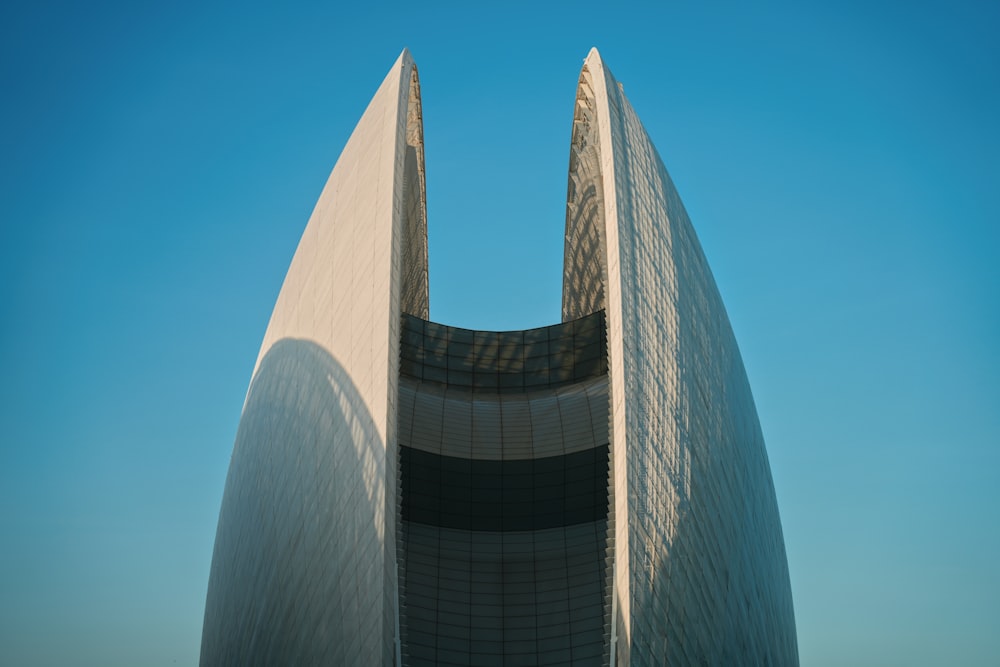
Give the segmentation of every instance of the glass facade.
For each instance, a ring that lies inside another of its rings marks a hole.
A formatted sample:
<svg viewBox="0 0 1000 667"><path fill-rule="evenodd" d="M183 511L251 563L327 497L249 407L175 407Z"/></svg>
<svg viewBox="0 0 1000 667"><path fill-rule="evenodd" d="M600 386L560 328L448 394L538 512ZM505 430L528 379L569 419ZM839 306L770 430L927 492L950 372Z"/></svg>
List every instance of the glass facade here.
<svg viewBox="0 0 1000 667"><path fill-rule="evenodd" d="M797 665L798 657L790 584L779 515L762 434L738 347L708 264L669 174L620 86L594 50L581 71L571 151L564 276L564 317L576 317L594 307L607 311L611 410L612 512L616 517L613 643L616 664L721 665Z"/></svg>
<svg viewBox="0 0 1000 667"><path fill-rule="evenodd" d="M491 332L465 330L403 316L400 385L400 536L399 543L401 661L403 665L601 665L607 663L610 614L608 588L608 414L604 314L602 310L577 320L529 331Z"/></svg>

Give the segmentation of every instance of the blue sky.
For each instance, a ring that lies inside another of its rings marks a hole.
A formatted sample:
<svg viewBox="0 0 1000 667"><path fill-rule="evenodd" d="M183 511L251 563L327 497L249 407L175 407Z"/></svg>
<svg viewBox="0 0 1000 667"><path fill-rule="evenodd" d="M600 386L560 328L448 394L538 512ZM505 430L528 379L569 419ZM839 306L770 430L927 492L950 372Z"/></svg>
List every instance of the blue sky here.
<svg viewBox="0 0 1000 667"><path fill-rule="evenodd" d="M248 3L5 3L0 16L0 300L4 304L0 344L0 665L195 665L215 526L240 409L268 317L300 234L336 157L385 73L405 45L420 68L424 107L433 319L461 326L502 329L543 325L558 320L568 143L577 75L589 47L598 46L660 150L703 243L741 346L768 446L785 532L803 666L996 664L1000 649L1000 352L1000 162L999 9L987 2L932 3L489 3L410 3L346 8L330 3L279 5Z"/></svg>

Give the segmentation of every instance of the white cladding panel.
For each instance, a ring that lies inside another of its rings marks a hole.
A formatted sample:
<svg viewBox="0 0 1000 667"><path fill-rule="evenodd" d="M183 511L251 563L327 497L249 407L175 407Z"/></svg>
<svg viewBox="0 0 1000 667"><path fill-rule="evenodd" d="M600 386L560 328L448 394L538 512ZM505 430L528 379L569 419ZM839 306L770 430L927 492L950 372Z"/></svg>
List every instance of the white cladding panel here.
<svg viewBox="0 0 1000 667"><path fill-rule="evenodd" d="M423 225L423 163L418 92L414 64L405 50L377 91L336 164L302 236L267 328L240 422L220 516L205 617L201 664L390 664L397 654L396 512L395 455L395 404L397 393L401 293L410 295L409 307L426 316L426 237ZM406 257L423 255L424 267L405 266L415 285L401 285ZM409 252L407 244L423 244Z"/></svg>
<svg viewBox="0 0 1000 667"><path fill-rule="evenodd" d="M615 651L618 664L724 665L739 664L795 665L798 661L791 593L779 516L763 439L739 351L719 295L687 214L664 166L624 93L595 50L587 57L578 98L589 111L574 136L574 152L586 155L588 144L598 148L599 175L588 167L603 199L603 221L575 213L585 207L574 202L572 177L566 236L584 244L591 235L573 226L592 220L602 225L603 239L589 244L607 254L590 260L603 266L604 289L564 286L564 294L601 294L607 309L615 524Z"/></svg>

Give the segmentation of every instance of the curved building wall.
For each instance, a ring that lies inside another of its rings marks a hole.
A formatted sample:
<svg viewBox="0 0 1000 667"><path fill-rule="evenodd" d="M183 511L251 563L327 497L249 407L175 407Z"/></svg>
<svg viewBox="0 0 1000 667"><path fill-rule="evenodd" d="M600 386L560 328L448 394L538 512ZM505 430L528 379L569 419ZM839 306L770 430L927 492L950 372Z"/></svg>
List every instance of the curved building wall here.
<svg viewBox="0 0 1000 667"><path fill-rule="evenodd" d="M590 52L581 75L571 153L570 192L567 216L566 280L597 279L572 265L600 266L603 285L564 284L564 316L577 316L594 301L578 295L600 295L595 304L607 308L612 442L613 512L616 517L614 653L618 664L798 664L790 586L776 501L761 431L738 349L711 273L672 181L627 99L596 51ZM596 192L603 198L601 215L589 214Z"/></svg>
<svg viewBox="0 0 1000 667"><path fill-rule="evenodd" d="M397 653L396 494L395 441L400 312L427 315L427 281L422 132L416 68L405 51L381 84L337 162L299 243L267 328L239 425L221 510L207 598L201 657L202 665L393 664Z"/></svg>
<svg viewBox="0 0 1000 667"><path fill-rule="evenodd" d="M444 326L409 316L403 318L399 414L400 474L400 578L402 665L605 665L609 658L609 626L608 411L604 314L600 311L575 321L527 331L483 332Z"/></svg>

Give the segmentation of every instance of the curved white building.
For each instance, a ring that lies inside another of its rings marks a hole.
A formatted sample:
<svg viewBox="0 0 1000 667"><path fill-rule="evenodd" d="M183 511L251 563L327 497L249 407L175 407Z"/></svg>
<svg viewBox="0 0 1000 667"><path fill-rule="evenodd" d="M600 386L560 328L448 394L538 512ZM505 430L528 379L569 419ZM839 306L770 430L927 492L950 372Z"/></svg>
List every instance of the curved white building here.
<svg viewBox="0 0 1000 667"><path fill-rule="evenodd" d="M523 332L476 332L429 322L422 129L417 71L405 50L376 93L335 166L300 242L268 326L240 421L221 511L207 599L202 648L202 665L796 665L798 661L792 602L779 516L761 431L735 339L695 234L665 168L621 89L594 49L585 61L577 90L569 170L562 323Z"/></svg>

